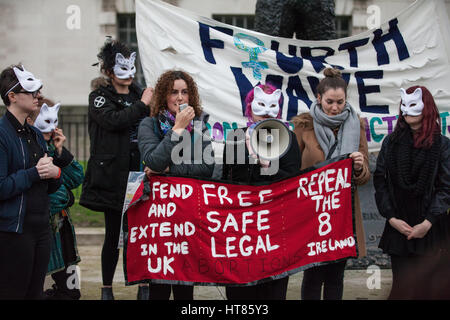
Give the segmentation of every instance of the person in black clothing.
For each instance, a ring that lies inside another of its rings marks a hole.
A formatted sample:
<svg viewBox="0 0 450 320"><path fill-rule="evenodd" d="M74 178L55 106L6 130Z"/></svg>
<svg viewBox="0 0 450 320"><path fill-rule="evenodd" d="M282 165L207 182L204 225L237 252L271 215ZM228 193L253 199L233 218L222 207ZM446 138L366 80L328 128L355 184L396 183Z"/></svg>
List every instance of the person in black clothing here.
<svg viewBox="0 0 450 320"><path fill-rule="evenodd" d="M374 176L375 198L379 212L387 221L379 245L391 258L393 281L389 299L427 299L440 298L439 284L449 280L448 265L446 272L438 273L436 268L446 244L450 233L447 214L450 203L450 140L441 134L440 116L431 93L424 86L415 86L406 90L402 89L402 93L399 118L393 133L387 136L383 142L378 158Z"/></svg>
<svg viewBox="0 0 450 320"><path fill-rule="evenodd" d="M133 81L136 70L134 64L136 56L123 44L117 41L107 41L98 54L102 72L107 78L93 81L94 87L89 97L88 127L90 139L90 154L83 184L80 204L92 210L104 212L105 220L105 239L102 250L102 274L103 280L102 299L113 300L112 283L119 254L118 243L119 241L122 211L129 171L141 171L140 156L137 143L137 131L140 121L149 114L149 106L153 91L152 87L141 90ZM139 286L138 299L148 299L148 286Z"/></svg>
<svg viewBox="0 0 450 320"><path fill-rule="evenodd" d="M269 172L268 167L273 165L263 158L262 160L249 144L248 128L235 130L234 134L228 134L224 150L223 159L222 179L237 182L252 183L276 181L294 175L300 171L301 163L301 153L293 132L289 131L291 138L291 143L287 152L279 160L277 172ZM281 117L281 106L282 102L281 91L269 84L264 85L258 85L249 92L245 100L247 104L246 113L250 125L254 124L264 119ZM289 276L280 279L267 281L260 284L248 286L227 286L226 291L227 299L232 300L246 300L250 299L261 300L285 300ZM233 155L233 159L228 159L230 150L229 148L234 148ZM244 129L245 133L241 133Z"/></svg>
<svg viewBox="0 0 450 320"><path fill-rule="evenodd" d="M0 119L0 299L42 299L43 287L50 255L49 202L49 194L57 190L61 184L60 177L61 171L53 162L58 160L47 156L47 148L43 137L39 130L25 123L27 116L38 108L38 100L42 86L42 82L21 66L16 65L5 69L0 76L0 91L2 99L7 108L5 116Z"/></svg>

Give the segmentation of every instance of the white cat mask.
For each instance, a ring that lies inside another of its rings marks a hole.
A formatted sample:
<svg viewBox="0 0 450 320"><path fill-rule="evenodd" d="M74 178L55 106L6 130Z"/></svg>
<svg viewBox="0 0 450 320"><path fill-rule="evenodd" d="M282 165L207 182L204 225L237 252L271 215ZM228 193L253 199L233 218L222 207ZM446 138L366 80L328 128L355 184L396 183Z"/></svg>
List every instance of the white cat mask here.
<svg viewBox="0 0 450 320"><path fill-rule="evenodd" d="M16 67L12 68L18 80L18 82L11 88L7 91L5 95L6 95L10 92L16 87L20 84L25 91L29 92L33 92L37 91L42 88L42 81L39 79L35 78L35 76L30 72L26 70L25 69L22 64L22 67L23 71Z"/></svg>
<svg viewBox="0 0 450 320"><path fill-rule="evenodd" d="M136 56L136 52L133 52L128 59L124 57L121 53L117 53L115 59L115 65L113 71L117 78L122 79L134 78L135 72L136 74L135 62Z"/></svg>
<svg viewBox="0 0 450 320"><path fill-rule="evenodd" d="M279 101L281 94L281 90L279 89L275 90L272 94L268 94L263 91L263 89L258 86L254 90L254 98L251 104L252 113L255 115L262 116L267 115L273 118L277 117L280 110Z"/></svg>
<svg viewBox="0 0 450 320"><path fill-rule="evenodd" d="M417 116L421 115L424 105L422 98L422 92L421 88L417 88L413 93L409 94L407 94L406 90L402 88L401 89L401 107L402 115Z"/></svg>
<svg viewBox="0 0 450 320"><path fill-rule="evenodd" d="M41 108L38 116L35 121L34 126L39 129L42 133L49 133L55 130L58 125L58 112L60 107L60 103L55 104L53 107L49 107L46 103L44 103Z"/></svg>

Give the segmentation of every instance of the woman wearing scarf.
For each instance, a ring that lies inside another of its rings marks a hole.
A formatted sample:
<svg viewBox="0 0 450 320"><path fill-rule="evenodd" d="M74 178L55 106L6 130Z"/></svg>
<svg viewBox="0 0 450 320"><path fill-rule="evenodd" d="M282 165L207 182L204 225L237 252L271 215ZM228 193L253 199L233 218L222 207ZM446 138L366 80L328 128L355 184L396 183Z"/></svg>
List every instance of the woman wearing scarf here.
<svg viewBox="0 0 450 320"><path fill-rule="evenodd" d="M197 86L191 76L185 72L170 70L161 75L157 82L151 104L151 116L144 119L139 126L138 135L138 142L141 158L146 166L145 171L149 176L154 174L167 173L174 175L211 178L214 168L214 156L206 125L209 115L203 112L200 103ZM150 300L168 300L173 289L174 300L193 300L193 285L150 284ZM187 142L183 140L188 135L190 139L191 159L172 159L172 150L181 142L183 145ZM201 157L201 163L196 163L199 159L194 159L199 153ZM206 153L210 157L205 158Z"/></svg>
<svg viewBox="0 0 450 320"><path fill-rule="evenodd" d="M292 119L295 126L294 132L296 133L298 143L302 152L301 170L307 168L317 163L342 155L349 154L353 161L353 177L356 185L361 185L367 183L370 177L368 162L368 150L364 123L347 101L347 84L341 76L340 71L332 68L326 68L324 72L325 78L321 80L317 88L317 101L312 104L309 113L304 113ZM346 260L338 262L311 268L304 271L304 275L301 292L302 300L320 300L322 284L324 288L323 295L324 300L341 300L343 295L343 282ZM358 194L356 190L354 198L356 232L358 243L358 252L360 257L365 255L365 240Z"/></svg>
<svg viewBox="0 0 450 320"><path fill-rule="evenodd" d="M384 139L378 158L374 176L375 196L378 209L381 215L387 219L379 247L391 257L393 281L389 299L426 299L441 298L439 289L442 284L448 285L449 265L440 275L435 268L448 249L449 224L447 215L450 205L450 140L441 134L440 116L431 93L424 86L414 86L406 90L401 89L401 101L399 117L394 132Z"/></svg>

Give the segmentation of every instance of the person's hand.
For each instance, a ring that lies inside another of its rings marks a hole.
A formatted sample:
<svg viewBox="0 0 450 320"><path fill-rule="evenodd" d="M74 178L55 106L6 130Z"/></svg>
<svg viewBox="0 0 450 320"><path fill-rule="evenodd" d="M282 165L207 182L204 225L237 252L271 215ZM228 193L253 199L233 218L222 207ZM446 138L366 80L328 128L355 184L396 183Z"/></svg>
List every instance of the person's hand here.
<svg viewBox="0 0 450 320"><path fill-rule="evenodd" d="M66 139L65 135L63 134L63 130L58 128L57 127L54 131L53 142L55 147L58 154L61 155L63 145Z"/></svg>
<svg viewBox="0 0 450 320"><path fill-rule="evenodd" d="M154 89L150 87L149 87L145 89L142 95L141 100L146 106L149 106L153 95Z"/></svg>
<svg viewBox="0 0 450 320"><path fill-rule="evenodd" d="M407 237L412 233L413 229L410 225L403 220L395 218L391 218L390 220L389 218L389 224L395 229Z"/></svg>
<svg viewBox="0 0 450 320"><path fill-rule="evenodd" d="M183 130L189 125L194 118L195 117L195 113L194 109L190 106L189 106L181 111L178 111L176 115L175 123L172 129L175 132L181 135Z"/></svg>
<svg viewBox="0 0 450 320"><path fill-rule="evenodd" d="M53 162L53 158L48 156L46 153L38 162L36 166L39 175L41 179L53 179L58 177L60 173L60 168L54 165Z"/></svg>
<svg viewBox="0 0 450 320"><path fill-rule="evenodd" d="M248 152L249 152L249 156L253 158L253 159L257 159L261 167L266 168L268 168L270 165L270 160L263 159L258 156L258 155L253 149L251 145L250 138L250 130L247 130L246 133L246 140L245 140Z"/></svg>
<svg viewBox="0 0 450 320"><path fill-rule="evenodd" d="M39 159L37 165L35 166L41 166L46 165L50 163L52 163L53 159L52 157L48 157L47 153L45 153L43 157Z"/></svg>
<svg viewBox="0 0 450 320"><path fill-rule="evenodd" d="M352 158L353 162L353 168L357 171L361 171L363 167L364 161L364 157L362 153L360 152L354 152L350 154L350 158Z"/></svg>
<svg viewBox="0 0 450 320"><path fill-rule="evenodd" d="M144 172L147 176L149 178L153 175L159 174L162 172L158 172L154 171L146 166L145 168L144 166ZM167 167L164 171L163 173L165 173L169 172L169 167Z"/></svg>
<svg viewBox="0 0 450 320"><path fill-rule="evenodd" d="M427 233L431 227L433 225L429 221L425 219L422 223L416 225L412 228L412 232L409 235L407 239L410 240L416 238L423 238Z"/></svg>
<svg viewBox="0 0 450 320"><path fill-rule="evenodd" d="M253 149L251 145L250 138L250 130L248 129L247 128L246 133L245 142L250 156L255 159L259 158L258 157Z"/></svg>

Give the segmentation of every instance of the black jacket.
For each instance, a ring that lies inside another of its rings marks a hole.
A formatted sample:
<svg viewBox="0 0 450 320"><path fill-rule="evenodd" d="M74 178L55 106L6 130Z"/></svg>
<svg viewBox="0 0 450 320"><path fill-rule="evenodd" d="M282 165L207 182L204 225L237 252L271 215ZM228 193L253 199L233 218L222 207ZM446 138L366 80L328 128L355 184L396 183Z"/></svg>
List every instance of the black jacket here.
<svg viewBox="0 0 450 320"><path fill-rule="evenodd" d="M149 115L149 107L139 100L135 101L131 106L126 106L122 98L111 85L101 86L89 94L89 101L88 124L90 140L90 158L87 166L80 199L80 205L96 211L116 210L121 213L123 205L130 165L130 154L132 146L130 142L130 129L135 126L140 120ZM132 83L130 87L130 94L135 93L140 98L142 94L142 90Z"/></svg>
<svg viewBox="0 0 450 320"><path fill-rule="evenodd" d="M294 133L289 131L291 138L291 144L286 154L279 159L279 167L277 173L272 175L261 175L261 165L250 163L249 154L245 141L245 136L239 136L236 133L232 139L229 131L225 147L223 153L223 160L222 179L236 182L240 182L248 184L256 182L271 182L295 175L300 172L301 164L301 152ZM238 159L238 151L242 145L245 149L244 159ZM234 154L229 157L230 148L234 148ZM245 163L239 163L243 160ZM228 157L232 158L227 161ZM233 163L229 163L231 159ZM240 129L234 131L235 133Z"/></svg>
<svg viewBox="0 0 450 320"><path fill-rule="evenodd" d="M439 161L437 168L430 178L433 181L432 188L424 195L422 203L423 207L416 210L422 214L421 220L426 219L432 223L433 227L423 239L414 239L417 243L421 242L428 243L434 242L431 238L436 236L431 234L434 230L438 237L448 232L436 229L443 227L441 224L450 207L450 139L441 135L441 145ZM390 173L387 169L387 151L391 136L389 135L384 140L377 159L376 169L373 175L375 191L375 198L378 210L381 215L386 218L386 225L380 242L380 246L386 253L401 254L405 254L400 248L403 248L400 243L406 241L404 236L388 224L389 219L393 217L398 218L398 207L395 200L393 184ZM420 248L416 244L414 248Z"/></svg>
<svg viewBox="0 0 450 320"><path fill-rule="evenodd" d="M53 193L61 186L61 178L55 179L41 180L35 165L30 164L30 152L24 135L19 133L6 115L0 118L0 232L11 232L22 233L25 219L28 212L37 208L27 208L27 200L34 195L27 192L38 183L40 188L47 188L47 193ZM32 126L28 126L31 130L31 134L35 135L36 141L41 149L42 154L48 151L46 143L40 131ZM49 198L46 197L41 200L44 207L49 205ZM54 159L55 165L57 159Z"/></svg>

